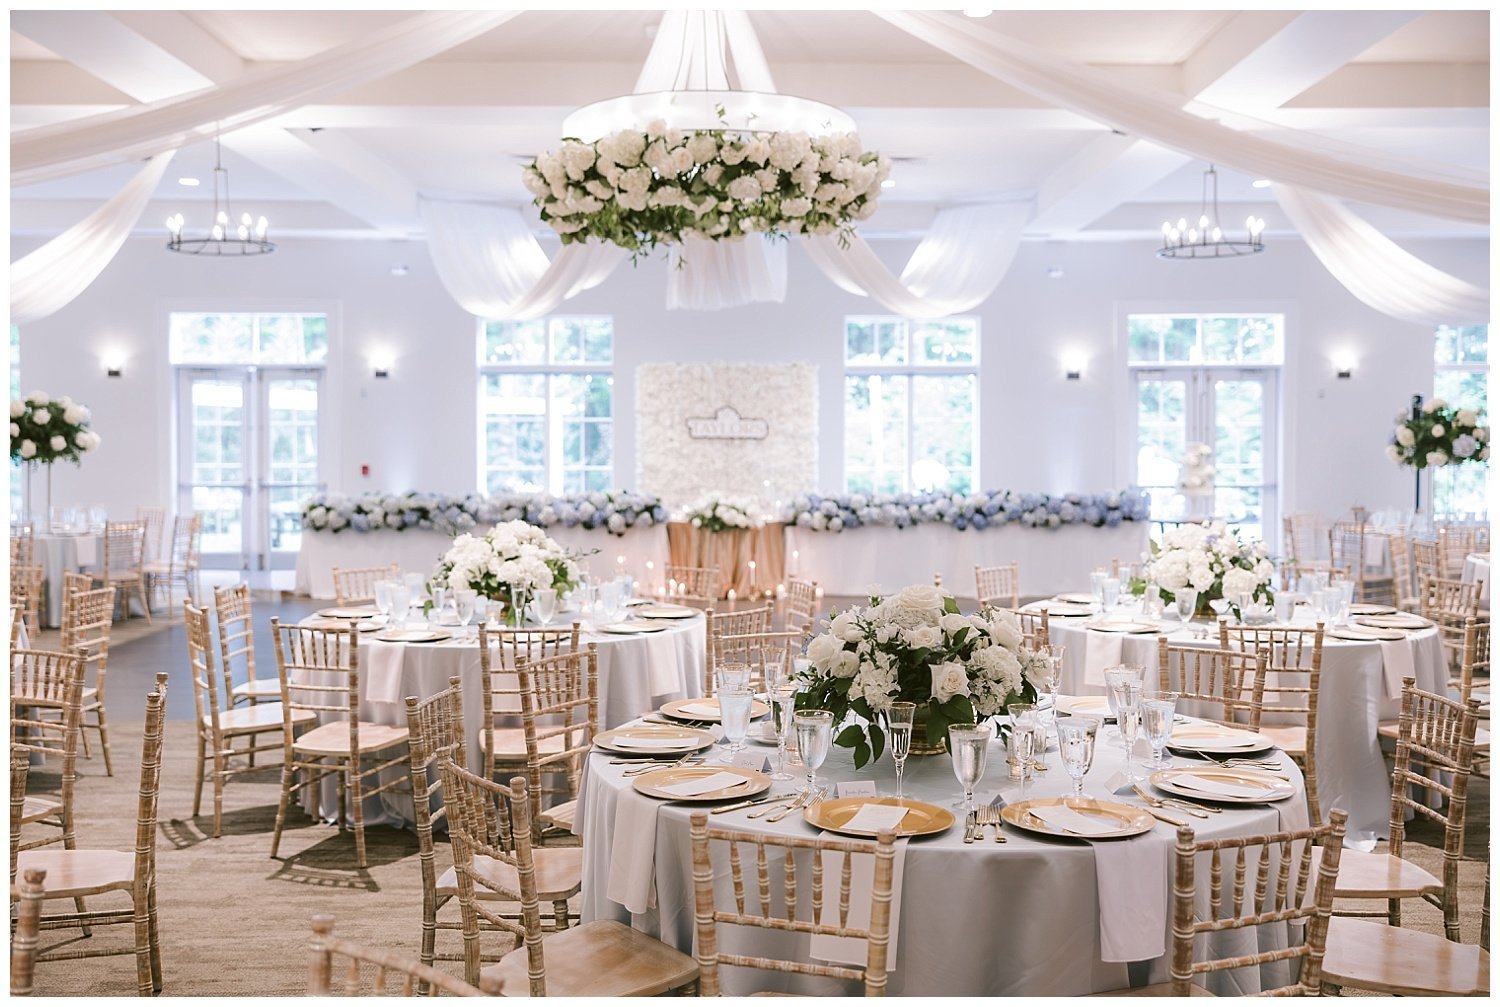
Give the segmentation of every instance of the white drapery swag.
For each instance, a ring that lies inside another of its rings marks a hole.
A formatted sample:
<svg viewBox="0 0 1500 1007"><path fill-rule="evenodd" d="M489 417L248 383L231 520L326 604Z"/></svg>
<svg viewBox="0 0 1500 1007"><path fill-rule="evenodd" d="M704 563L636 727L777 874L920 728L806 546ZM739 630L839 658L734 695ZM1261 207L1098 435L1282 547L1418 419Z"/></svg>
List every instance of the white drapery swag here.
<svg viewBox="0 0 1500 1007"><path fill-rule="evenodd" d="M1462 324L1489 324L1488 291L1434 267L1404 249L1340 203L1319 194L1280 183L1272 188L1277 202L1319 260L1339 282L1364 303L1388 315L1423 325Z"/></svg>
<svg viewBox="0 0 1500 1007"><path fill-rule="evenodd" d="M627 256L623 248L594 241L567 245L550 261L520 214L514 208L421 199L420 207L427 232L428 249L441 283L460 306L480 318L499 320L525 320L545 316L567 299L600 284Z"/></svg>
<svg viewBox="0 0 1500 1007"><path fill-rule="evenodd" d="M974 309L993 292L1007 272L1020 243L1022 231L1031 213L1028 202L950 208L939 212L928 233L913 254L898 280L862 238L855 236L843 247L836 236L803 235L803 245L811 258L837 286L849 292L873 298L893 312L909 318L930 320Z"/></svg>
<svg viewBox="0 0 1500 1007"><path fill-rule="evenodd" d="M672 246L669 256L666 304L668 309L713 310L758 302L784 302L787 286L786 241L755 235L733 241L717 241L689 234L681 246Z"/></svg>
<svg viewBox="0 0 1500 1007"><path fill-rule="evenodd" d="M313 56L292 63L253 70L222 85L136 107L102 113L62 123L25 130L11 137L11 185L31 184L160 153L215 135L240 129L409 67L492 29L521 12L422 12Z"/></svg>
<svg viewBox="0 0 1500 1007"><path fill-rule="evenodd" d="M1338 156L1257 136L1187 112L1182 98L1125 84L1114 74L1074 62L979 27L954 14L939 12L873 11L878 16L985 73L1033 95L1133 135L1197 158L1337 197L1451 219L1488 223L1489 192L1481 174L1445 169L1444 174L1472 181L1442 181L1435 169L1429 177L1374 166L1384 155L1352 144L1338 145ZM1328 149L1336 145L1321 136L1316 142Z"/></svg>
<svg viewBox="0 0 1500 1007"><path fill-rule="evenodd" d="M10 265L11 324L22 325L49 316L72 300L92 283L113 258L139 218L175 153L170 151L153 158L143 166L132 180L94 213L40 247Z"/></svg>

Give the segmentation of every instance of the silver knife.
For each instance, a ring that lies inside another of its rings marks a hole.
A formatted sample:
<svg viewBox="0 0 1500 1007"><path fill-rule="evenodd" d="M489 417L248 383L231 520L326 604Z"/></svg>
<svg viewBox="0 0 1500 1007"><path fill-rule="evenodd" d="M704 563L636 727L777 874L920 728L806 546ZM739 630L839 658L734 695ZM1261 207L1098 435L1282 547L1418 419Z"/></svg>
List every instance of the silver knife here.
<svg viewBox="0 0 1500 1007"><path fill-rule="evenodd" d="M784 795L778 798L768 796L751 799L711 809L709 814L718 814L764 804L778 804L795 799L792 795Z"/></svg>

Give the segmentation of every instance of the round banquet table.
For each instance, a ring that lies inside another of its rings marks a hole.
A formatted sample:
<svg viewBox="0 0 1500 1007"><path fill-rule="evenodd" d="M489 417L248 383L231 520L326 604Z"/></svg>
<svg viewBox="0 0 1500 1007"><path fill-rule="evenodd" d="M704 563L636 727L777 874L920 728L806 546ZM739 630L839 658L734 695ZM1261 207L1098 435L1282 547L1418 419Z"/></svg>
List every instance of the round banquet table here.
<svg viewBox="0 0 1500 1007"><path fill-rule="evenodd" d="M46 593L46 605L45 620L48 627L57 629L61 624L64 572L76 572L96 566L100 561L102 535L93 533L71 534L37 532L34 537L35 562L42 567Z"/></svg>
<svg viewBox="0 0 1500 1007"><path fill-rule="evenodd" d="M1399 719L1402 669L1405 661L1398 652L1391 655L1389 668L1384 643L1337 640L1325 634L1320 680L1317 737L1318 797L1323 814L1336 806L1348 812L1346 845L1371 845L1376 838L1389 838L1390 774L1377 732L1379 722ZM1102 672L1105 662L1144 665L1148 685L1155 685L1158 664L1157 635L1104 633L1088 630L1092 618L1052 617L1048 622L1051 642L1067 646L1060 689L1064 694L1102 695L1106 692ZM1390 644L1391 648L1409 648L1411 670L1420 689L1446 695L1448 671L1436 626L1409 633L1409 641ZM1171 644L1217 648L1217 627L1208 621L1195 621L1190 631L1173 617L1159 624ZM1263 707L1264 724L1299 720L1296 715L1277 716L1274 702ZM1091 648L1099 647L1109 654L1111 636L1120 644L1119 658L1090 658ZM1314 622L1307 607L1298 605L1292 626L1312 626ZM1138 614L1122 606L1120 619L1138 620ZM1191 634L1197 629L1208 629L1210 638L1196 641Z"/></svg>
<svg viewBox="0 0 1500 1007"><path fill-rule="evenodd" d="M600 731L618 726L665 702L700 695L706 658L704 616L671 621L661 632L633 635L594 632L586 626L580 637L580 648L596 643ZM482 684L477 636L434 643L397 643L378 640L374 631L360 634L360 718L362 722L406 725L405 697L425 699L445 689L451 677L460 677L469 769L482 773L484 756L478 742L483 723ZM409 794L392 790L366 802L365 823L402 825L414 822ZM338 804L334 779L323 781L318 807L322 818L331 819ZM508 701L509 708L496 708L496 713L516 713L519 726L519 703L516 697L496 696L497 703ZM298 624L309 627L329 626L337 622L312 616ZM312 795L307 791L303 809L313 813ZM492 644L492 667L501 663ZM393 777L381 774L380 784ZM558 620L552 628L569 624Z"/></svg>
<svg viewBox="0 0 1500 1007"><path fill-rule="evenodd" d="M1489 553L1473 553L1466 556L1462 572L1462 581L1469 583L1483 581L1479 600L1482 605L1487 605L1490 594Z"/></svg>
<svg viewBox="0 0 1500 1007"><path fill-rule="evenodd" d="M893 941L888 995L1079 995L1169 979L1170 903L1161 895L1161 957L1132 963L1103 961L1095 849L1087 840L1038 836L1006 825L1007 844L995 844L991 828L974 844L964 845L962 813L951 805L962 796L947 755L908 759L904 796L953 809L957 822L942 834L910 839L899 858L900 890L893 895ZM610 753L597 750L590 756L574 830L584 838L583 920L617 919L690 954L695 944L690 815L716 805L657 801L634 792L624 766L610 766ZM1192 824L1199 838L1220 838L1307 827L1302 778L1290 759L1282 755L1282 770L1297 792L1274 805L1232 807L1203 819L1166 811ZM991 741L985 777L975 790L975 803L989 803L997 794L1010 801L1065 794L1071 786L1054 748L1045 759L1050 768L1024 787L1007 779L1003 748ZM818 995L861 995L860 984L820 977L729 967L720 970L726 996L766 990ZM811 961L808 935L724 926L719 933L720 952ZM884 797L894 794L894 768L887 757L856 772L849 751L836 747L818 774L819 783L873 779ZM795 811L774 825L743 810L709 817L710 827L811 838L820 834ZM1287 927L1269 925L1215 936L1213 955L1240 955L1287 946ZM1209 987L1223 996L1289 982L1285 962L1270 966L1216 974ZM1094 765L1085 782L1085 794L1103 798L1108 780L1124 767L1124 747L1112 742L1113 727L1101 727ZM610 898L611 872L640 872L644 862L651 899L635 911ZM1170 862L1176 827L1158 821L1148 835L1112 842L1153 844L1142 851ZM713 850L716 897L720 906L733 907L727 853ZM656 804L654 829L643 825L632 801ZM755 912L753 857L745 853L748 910ZM1200 912L1207 916L1207 865L1200 866ZM779 865L771 878L773 911L781 913ZM802 785L802 779L772 783L772 794L790 793ZM812 863L798 860L798 874L805 888ZM1123 921L1134 929L1152 926L1133 913ZM1111 799L1138 807L1145 804L1133 794ZM717 745L707 751L710 764L723 754ZM1163 865L1161 880L1168 885L1171 867ZM1202 765L1194 760L1173 759L1175 765Z"/></svg>

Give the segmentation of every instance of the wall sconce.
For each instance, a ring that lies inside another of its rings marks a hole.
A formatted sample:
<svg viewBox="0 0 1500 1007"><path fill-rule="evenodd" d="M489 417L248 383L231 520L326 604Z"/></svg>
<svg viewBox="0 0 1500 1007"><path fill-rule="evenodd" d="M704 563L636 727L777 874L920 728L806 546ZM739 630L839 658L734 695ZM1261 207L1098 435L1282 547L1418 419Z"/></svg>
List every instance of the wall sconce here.
<svg viewBox="0 0 1500 1007"><path fill-rule="evenodd" d="M1351 379L1357 360L1352 353L1345 351L1336 354L1331 358L1336 377L1341 380Z"/></svg>
<svg viewBox="0 0 1500 1007"><path fill-rule="evenodd" d="M122 377L125 360L124 355L116 351L108 351L100 355L100 362L104 369L107 377L112 378Z"/></svg>
<svg viewBox="0 0 1500 1007"><path fill-rule="evenodd" d="M1087 356L1079 350L1065 352L1062 357L1062 362L1066 380L1077 381L1081 379L1087 360Z"/></svg>
<svg viewBox="0 0 1500 1007"><path fill-rule="evenodd" d="M385 379L389 377L393 361L393 357L387 352L383 351L376 353L372 353L369 358L369 362L373 370L373 376L377 379Z"/></svg>

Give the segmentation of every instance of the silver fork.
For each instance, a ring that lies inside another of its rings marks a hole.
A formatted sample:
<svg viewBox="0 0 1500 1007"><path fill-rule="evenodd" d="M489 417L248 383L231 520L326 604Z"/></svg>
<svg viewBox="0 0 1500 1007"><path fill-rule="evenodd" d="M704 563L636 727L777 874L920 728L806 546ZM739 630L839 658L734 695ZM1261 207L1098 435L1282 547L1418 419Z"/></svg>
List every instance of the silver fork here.
<svg viewBox="0 0 1500 1007"><path fill-rule="evenodd" d="M995 832L994 841L998 844L1005 843L1009 840L1002 831L1002 820L1001 808L991 805L980 808L980 819L981 825L987 824L994 826Z"/></svg>
<svg viewBox="0 0 1500 1007"><path fill-rule="evenodd" d="M623 771L622 776L633 777L665 768L674 768L683 766L701 764L704 759L696 756L686 756L676 761L655 763L650 765L643 765Z"/></svg>
<svg viewBox="0 0 1500 1007"><path fill-rule="evenodd" d="M827 787L819 787L808 795L805 801L793 804L765 818L767 823L775 823L783 819L793 811L799 810L820 802L823 796L827 791Z"/></svg>

